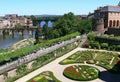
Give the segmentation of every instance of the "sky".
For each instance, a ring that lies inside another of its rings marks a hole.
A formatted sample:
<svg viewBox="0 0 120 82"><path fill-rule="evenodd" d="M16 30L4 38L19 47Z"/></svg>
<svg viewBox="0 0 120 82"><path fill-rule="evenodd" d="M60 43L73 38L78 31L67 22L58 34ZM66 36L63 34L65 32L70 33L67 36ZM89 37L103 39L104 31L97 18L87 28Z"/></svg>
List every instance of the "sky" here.
<svg viewBox="0 0 120 82"><path fill-rule="evenodd" d="M0 16L3 16L7 14L11 14L26 15L41 15L45 14L50 15L62 15L69 12L73 12L76 15L89 14L87 13L92 12L96 9L101 6L112 5L116 5L118 4L120 0L1 0L0 3Z"/></svg>

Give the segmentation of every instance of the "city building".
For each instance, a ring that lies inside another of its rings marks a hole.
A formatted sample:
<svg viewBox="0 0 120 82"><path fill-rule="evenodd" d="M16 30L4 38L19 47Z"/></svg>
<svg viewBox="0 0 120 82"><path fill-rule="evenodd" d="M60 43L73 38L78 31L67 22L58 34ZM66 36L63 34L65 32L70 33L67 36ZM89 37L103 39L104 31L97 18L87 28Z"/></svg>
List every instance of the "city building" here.
<svg viewBox="0 0 120 82"><path fill-rule="evenodd" d="M33 23L31 19L26 17L20 17L16 14L10 14L6 15L4 16L6 17L0 18L0 29L5 28L11 28L15 27L15 25L19 24L24 27L32 27L33 25Z"/></svg>
<svg viewBox="0 0 120 82"><path fill-rule="evenodd" d="M102 7L97 8L94 12L93 22L93 26L95 31L100 31L98 32L104 33L106 29L113 28L120 28L120 3L116 6L110 6L110 5Z"/></svg>

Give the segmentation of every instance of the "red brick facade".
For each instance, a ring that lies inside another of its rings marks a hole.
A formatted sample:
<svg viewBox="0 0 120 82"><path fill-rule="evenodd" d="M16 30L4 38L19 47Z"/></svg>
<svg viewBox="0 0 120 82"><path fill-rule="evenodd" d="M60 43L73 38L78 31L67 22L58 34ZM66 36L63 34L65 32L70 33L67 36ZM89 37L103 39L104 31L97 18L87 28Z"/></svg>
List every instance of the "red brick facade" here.
<svg viewBox="0 0 120 82"><path fill-rule="evenodd" d="M93 22L94 20L93 24L94 30L100 32L105 32L103 31L107 28L120 28L120 5L116 6L108 6L100 7L96 10L94 12L94 17Z"/></svg>

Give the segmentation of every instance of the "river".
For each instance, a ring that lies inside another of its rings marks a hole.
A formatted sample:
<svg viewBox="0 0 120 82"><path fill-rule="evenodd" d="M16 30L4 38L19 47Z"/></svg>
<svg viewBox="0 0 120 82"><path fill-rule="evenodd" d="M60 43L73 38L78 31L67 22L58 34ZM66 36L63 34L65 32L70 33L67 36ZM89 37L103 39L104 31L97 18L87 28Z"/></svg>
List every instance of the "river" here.
<svg viewBox="0 0 120 82"><path fill-rule="evenodd" d="M30 37L33 37L34 39L35 33L34 31L32 36L30 36L28 32L24 32L24 35L22 36L17 33L17 32L13 35L15 36L6 35L4 36L0 36L0 49L9 47L11 45L21 40L26 39Z"/></svg>
<svg viewBox="0 0 120 82"><path fill-rule="evenodd" d="M13 44L21 40L26 39L30 37L33 37L34 39L35 34L35 30L33 33L33 36L29 36L28 32L24 32L24 36L22 37L21 35L20 37L18 33L16 33L15 32L14 37L12 36L8 36L10 35L3 37L4 36L0 36L0 49L5 48L6 48L12 44ZM52 24L52 22L48 22L48 27L52 27L53 22ZM44 20L43 23L42 21L40 25L42 28L45 23Z"/></svg>

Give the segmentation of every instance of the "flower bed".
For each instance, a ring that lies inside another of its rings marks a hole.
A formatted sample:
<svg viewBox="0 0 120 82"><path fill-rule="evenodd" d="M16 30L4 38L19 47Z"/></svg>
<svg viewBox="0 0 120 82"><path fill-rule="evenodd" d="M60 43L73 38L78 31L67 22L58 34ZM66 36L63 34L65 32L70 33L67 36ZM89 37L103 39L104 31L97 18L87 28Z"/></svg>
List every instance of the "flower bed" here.
<svg viewBox="0 0 120 82"><path fill-rule="evenodd" d="M80 81L88 81L93 80L99 77L99 70L96 68L91 66L81 65L72 65L74 66L70 66L66 68L65 69L63 73L64 75L65 76L70 79Z"/></svg>
<svg viewBox="0 0 120 82"><path fill-rule="evenodd" d="M55 78L52 72L48 71L44 71L46 72L43 72L31 79L26 82L61 82Z"/></svg>
<svg viewBox="0 0 120 82"><path fill-rule="evenodd" d="M113 74L114 70L115 67L116 63L116 62L120 61L120 58L117 56L119 56L118 53L107 52L101 51L79 51L75 53L67 58L60 62L58 63L63 65L67 64L78 63L85 63L85 62L89 64L94 64L102 67L106 69L111 72L111 70ZM120 69L118 69L117 71L119 74L120 72L119 73L120 70Z"/></svg>

